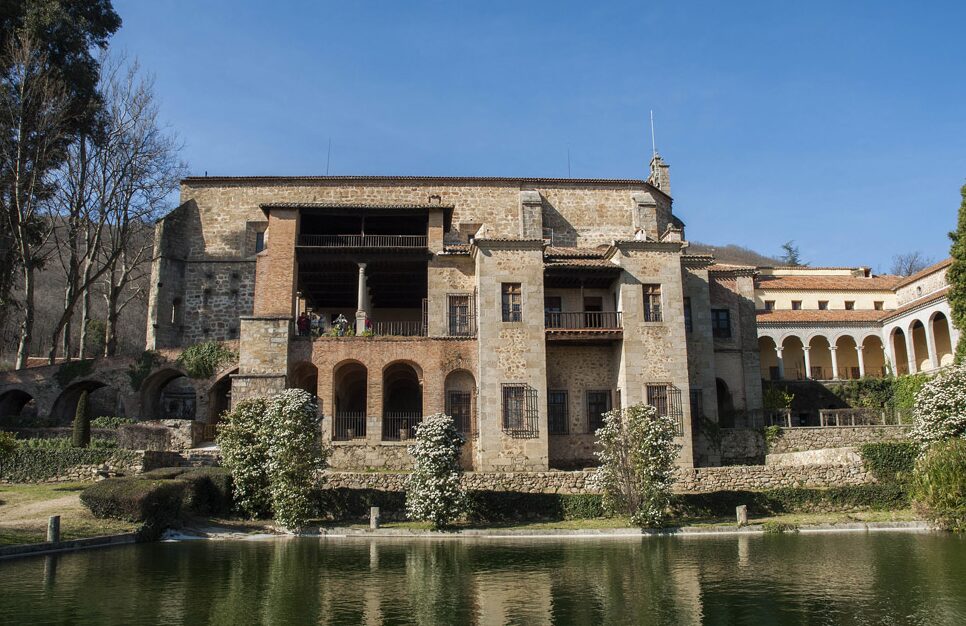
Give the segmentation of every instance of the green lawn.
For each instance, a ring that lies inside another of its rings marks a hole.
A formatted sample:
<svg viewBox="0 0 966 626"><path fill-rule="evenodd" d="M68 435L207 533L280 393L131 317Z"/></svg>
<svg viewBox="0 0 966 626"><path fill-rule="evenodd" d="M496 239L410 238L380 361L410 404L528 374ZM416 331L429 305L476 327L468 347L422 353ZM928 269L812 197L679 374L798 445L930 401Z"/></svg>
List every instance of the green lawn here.
<svg viewBox="0 0 966 626"><path fill-rule="evenodd" d="M137 529L137 524L116 520L95 518L79 500L79 493L92 483L86 482L69 483L29 484L12 484L0 483L0 545L42 542L46 540L48 516L61 515L61 538L66 540L130 532Z"/></svg>

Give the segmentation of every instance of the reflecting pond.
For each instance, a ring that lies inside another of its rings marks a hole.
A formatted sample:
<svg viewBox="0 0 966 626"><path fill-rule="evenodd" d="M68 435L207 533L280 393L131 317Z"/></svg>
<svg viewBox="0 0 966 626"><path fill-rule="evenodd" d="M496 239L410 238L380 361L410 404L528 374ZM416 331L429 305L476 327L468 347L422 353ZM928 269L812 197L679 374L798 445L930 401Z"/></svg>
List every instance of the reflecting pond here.
<svg viewBox="0 0 966 626"><path fill-rule="evenodd" d="M126 546L47 557L0 561L0 623L21 624L459 624L966 624L966 538L934 533L844 533L621 538L449 539L344 539L296 538L255 541L193 541Z"/></svg>

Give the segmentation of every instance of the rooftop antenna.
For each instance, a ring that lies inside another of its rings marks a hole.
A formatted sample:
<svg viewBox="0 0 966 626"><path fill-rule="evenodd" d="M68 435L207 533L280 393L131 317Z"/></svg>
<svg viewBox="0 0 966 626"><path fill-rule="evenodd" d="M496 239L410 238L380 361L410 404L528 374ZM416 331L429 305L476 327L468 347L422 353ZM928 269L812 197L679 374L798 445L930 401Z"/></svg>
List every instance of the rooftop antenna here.
<svg viewBox="0 0 966 626"><path fill-rule="evenodd" d="M653 109L650 112L650 124L652 144L652 158L657 156L655 135L654 128L654 122Z"/></svg>
<svg viewBox="0 0 966 626"><path fill-rule="evenodd" d="M330 175L329 174L329 170L331 151L331 136L328 141L327 159L326 164L326 176Z"/></svg>

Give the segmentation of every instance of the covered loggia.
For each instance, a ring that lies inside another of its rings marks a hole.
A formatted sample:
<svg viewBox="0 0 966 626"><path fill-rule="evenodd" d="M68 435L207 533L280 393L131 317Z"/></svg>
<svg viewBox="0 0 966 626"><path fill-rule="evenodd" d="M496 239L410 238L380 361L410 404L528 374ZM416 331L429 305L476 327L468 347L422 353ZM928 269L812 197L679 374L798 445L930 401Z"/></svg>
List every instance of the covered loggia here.
<svg viewBox="0 0 966 626"><path fill-rule="evenodd" d="M890 337L890 341L895 362L897 375L909 374L909 358L907 348L905 332L900 328L895 328Z"/></svg>
<svg viewBox="0 0 966 626"><path fill-rule="evenodd" d="M865 376L872 377L882 377L886 375L888 371L887 360L883 343L880 337L876 335L869 335L861 342Z"/></svg>
<svg viewBox="0 0 966 626"><path fill-rule="evenodd" d="M782 378L777 356L775 340L771 337L767 336L761 336L758 340L760 361L761 375L762 379L767 380L777 380Z"/></svg>
<svg viewBox="0 0 966 626"><path fill-rule="evenodd" d="M952 364L954 359L954 347L951 341L951 336L949 320L945 314L941 312L936 312L931 317L929 321L936 353L936 359L940 367Z"/></svg>
<svg viewBox="0 0 966 626"><path fill-rule="evenodd" d="M421 371L417 365L408 362L400 361L387 365L383 371L383 440L406 440L413 436L416 428L421 421L423 405Z"/></svg>
<svg viewBox="0 0 966 626"><path fill-rule="evenodd" d="M368 370L363 364L357 361L343 361L335 366L333 370L333 397L332 401L333 425L332 437L335 441L366 438L368 378Z"/></svg>
<svg viewBox="0 0 966 626"><path fill-rule="evenodd" d="M914 365L917 371L929 371L932 367L925 325L920 320L915 320L909 327L909 335L911 339Z"/></svg>

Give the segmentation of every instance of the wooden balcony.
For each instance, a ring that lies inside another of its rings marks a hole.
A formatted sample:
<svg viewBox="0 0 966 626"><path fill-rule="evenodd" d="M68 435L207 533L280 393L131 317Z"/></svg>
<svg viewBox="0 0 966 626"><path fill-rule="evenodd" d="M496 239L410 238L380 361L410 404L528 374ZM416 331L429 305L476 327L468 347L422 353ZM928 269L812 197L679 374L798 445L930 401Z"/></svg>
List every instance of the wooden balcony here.
<svg viewBox="0 0 966 626"><path fill-rule="evenodd" d="M545 312L545 321L546 335L548 340L563 341L610 340L622 338L623 333L621 312L613 311L583 311L581 312Z"/></svg>
<svg viewBox="0 0 966 626"><path fill-rule="evenodd" d="M309 248L338 248L342 249L351 248L426 248L428 238L424 235L376 235L354 234L335 234L325 235L303 234L299 236L299 246Z"/></svg>

